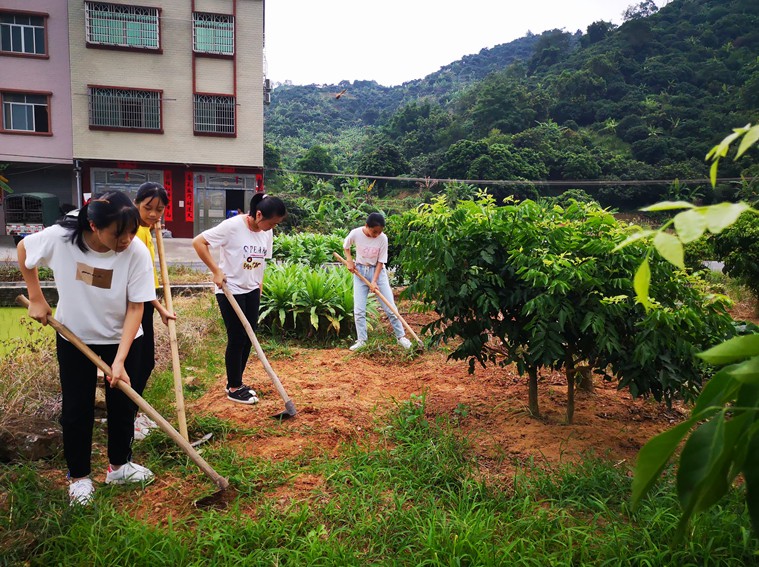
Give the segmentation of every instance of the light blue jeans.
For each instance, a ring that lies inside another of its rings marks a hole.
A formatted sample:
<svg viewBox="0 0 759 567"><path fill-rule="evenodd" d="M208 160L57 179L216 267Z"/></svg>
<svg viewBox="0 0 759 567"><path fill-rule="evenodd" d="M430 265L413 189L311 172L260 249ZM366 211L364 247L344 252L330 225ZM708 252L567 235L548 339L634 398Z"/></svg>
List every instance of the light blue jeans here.
<svg viewBox="0 0 759 567"><path fill-rule="evenodd" d="M358 341L367 341L366 309L367 299L370 289L355 273L353 279L354 301L354 317ZM377 280L377 286L381 294L395 307L393 296L386 270L383 265L382 271ZM385 303L377 298L389 319L395 336L398 340L405 335L402 323ZM369 281L373 280L376 267L359 264L355 264L357 271Z"/></svg>

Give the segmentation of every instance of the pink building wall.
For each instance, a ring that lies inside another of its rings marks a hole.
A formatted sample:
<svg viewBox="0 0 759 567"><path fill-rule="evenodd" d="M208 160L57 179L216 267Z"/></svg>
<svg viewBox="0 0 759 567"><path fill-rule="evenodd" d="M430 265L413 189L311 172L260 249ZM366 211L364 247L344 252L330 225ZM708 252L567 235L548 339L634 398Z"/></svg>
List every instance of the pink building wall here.
<svg viewBox="0 0 759 567"><path fill-rule="evenodd" d="M46 28L48 58L0 55L0 91L4 89L52 92L49 108L52 136L0 133L0 162L26 162L71 164L73 156L69 47L68 42L68 9L66 0L1 0L0 9L7 11L48 13Z"/></svg>

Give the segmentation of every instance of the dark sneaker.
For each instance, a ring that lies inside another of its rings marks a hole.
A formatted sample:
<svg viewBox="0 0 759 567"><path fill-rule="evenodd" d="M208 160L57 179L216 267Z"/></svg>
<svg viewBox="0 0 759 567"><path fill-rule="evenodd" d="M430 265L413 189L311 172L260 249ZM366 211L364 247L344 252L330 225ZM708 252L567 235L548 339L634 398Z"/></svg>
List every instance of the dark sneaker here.
<svg viewBox="0 0 759 567"><path fill-rule="evenodd" d="M228 389L227 392L227 398L231 401L238 403L246 404L250 405L258 403L259 400L255 394L255 392L250 389L246 387L241 387L236 390L232 391Z"/></svg>
<svg viewBox="0 0 759 567"><path fill-rule="evenodd" d="M243 384L241 384L238 388L238 390L242 389L247 390L254 396L257 396L257 393L250 386ZM227 393L229 393L231 389L228 385L225 389Z"/></svg>

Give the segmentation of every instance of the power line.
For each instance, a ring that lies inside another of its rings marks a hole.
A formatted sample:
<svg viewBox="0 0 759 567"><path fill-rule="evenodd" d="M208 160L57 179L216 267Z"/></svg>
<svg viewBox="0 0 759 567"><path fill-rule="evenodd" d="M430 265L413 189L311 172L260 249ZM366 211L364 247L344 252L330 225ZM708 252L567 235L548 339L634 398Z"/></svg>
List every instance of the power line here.
<svg viewBox="0 0 759 567"><path fill-rule="evenodd" d="M503 185L520 186L529 185L552 186L595 186L618 185L629 186L652 185L669 185L675 183L694 183L698 184L707 183L711 184L710 178L677 179L614 180L481 180L448 178L414 177L396 177L305 171L276 168L263 168L267 171L274 171L293 174L366 179L396 181L405 181L429 184L446 183L461 183L477 185ZM755 177L738 178L734 177L717 178L717 182L729 183L734 182L753 181L759 178Z"/></svg>

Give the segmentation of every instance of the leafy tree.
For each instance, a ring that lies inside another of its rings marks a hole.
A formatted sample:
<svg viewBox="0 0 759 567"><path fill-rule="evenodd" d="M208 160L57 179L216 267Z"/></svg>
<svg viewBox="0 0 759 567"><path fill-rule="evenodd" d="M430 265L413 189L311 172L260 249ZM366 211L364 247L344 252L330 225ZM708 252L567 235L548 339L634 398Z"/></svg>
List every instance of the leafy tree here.
<svg viewBox="0 0 759 567"><path fill-rule="evenodd" d="M636 5L629 6L623 13L623 19L625 22L650 16L658 11L658 8L653 0L644 0Z"/></svg>
<svg viewBox="0 0 759 567"><path fill-rule="evenodd" d="M309 149L303 157L298 161L297 166L299 170L303 171L323 173L332 173L336 172L332 157L324 146L316 145Z"/></svg>
<svg viewBox="0 0 759 567"><path fill-rule="evenodd" d="M613 23L600 20L590 24L587 28L587 34L581 38L586 41L581 41L584 47L601 41L606 38L609 33L617 27Z"/></svg>
<svg viewBox="0 0 759 567"><path fill-rule="evenodd" d="M281 152L277 147L269 143L264 143L264 166L268 173L269 180L275 181L278 176L278 172L277 170L281 168Z"/></svg>
<svg viewBox="0 0 759 567"><path fill-rule="evenodd" d="M697 278L678 273L667 262L658 262L655 267L667 297L662 309L653 317L624 293L625 286L632 285L630 275L645 251L628 249L625 258L610 252L625 237L626 230L610 214L594 205L571 203L566 209L540 205L531 201L496 207L491 196L474 202L462 201L452 209L443 197L419 209L400 239L406 242L398 260L411 282L407 292L433 308L439 318L428 326L435 341L458 340L451 358L468 359L471 372L477 363L516 364L520 373L529 375L530 411L538 416L537 382L540 368L564 369L568 379L568 422L573 418L575 376L583 360L611 381L613 373L634 396L649 395L666 400L701 383L705 368L693 358L696 351L714 343L714 337L725 337L732 327L721 300L706 297Z"/></svg>

